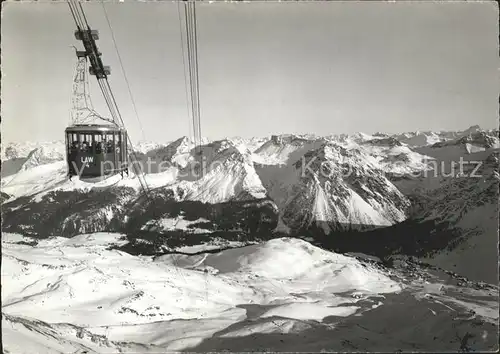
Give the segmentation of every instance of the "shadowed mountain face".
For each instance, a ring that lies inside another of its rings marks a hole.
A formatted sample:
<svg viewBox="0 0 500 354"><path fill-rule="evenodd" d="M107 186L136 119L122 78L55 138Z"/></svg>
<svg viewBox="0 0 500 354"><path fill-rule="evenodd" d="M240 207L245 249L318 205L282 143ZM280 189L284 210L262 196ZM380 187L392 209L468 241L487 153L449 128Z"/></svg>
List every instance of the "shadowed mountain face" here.
<svg viewBox="0 0 500 354"><path fill-rule="evenodd" d="M277 224L277 210L273 202L269 200L243 201L233 201L224 203L210 204L194 201L177 201L173 190L161 190L153 191L149 198L137 196L132 188L112 187L101 191L91 190L87 192L67 191L56 191L48 193L38 202L33 202L27 197L18 199L5 205L2 211L3 231L31 235L37 238L43 238L54 235L69 237L84 233L107 232L117 232L127 234L132 242L137 239L144 240L149 246L143 248L149 254L162 251L164 247L170 248L207 243L214 239L221 238L228 241L246 241L259 239L258 235L270 235Z"/></svg>

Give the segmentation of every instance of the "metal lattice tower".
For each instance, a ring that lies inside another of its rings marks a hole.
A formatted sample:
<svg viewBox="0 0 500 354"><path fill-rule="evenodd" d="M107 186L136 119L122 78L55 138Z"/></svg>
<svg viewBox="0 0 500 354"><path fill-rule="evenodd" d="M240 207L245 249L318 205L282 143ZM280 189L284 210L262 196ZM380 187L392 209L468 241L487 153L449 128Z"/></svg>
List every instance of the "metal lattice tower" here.
<svg viewBox="0 0 500 354"><path fill-rule="evenodd" d="M90 95L89 82L88 78L89 76L89 67L87 58L84 51L76 51L77 59L78 59L73 82L72 105L71 113L70 117L71 121L71 125L82 124L94 124L97 120L114 121L103 117L97 113L94 109Z"/></svg>

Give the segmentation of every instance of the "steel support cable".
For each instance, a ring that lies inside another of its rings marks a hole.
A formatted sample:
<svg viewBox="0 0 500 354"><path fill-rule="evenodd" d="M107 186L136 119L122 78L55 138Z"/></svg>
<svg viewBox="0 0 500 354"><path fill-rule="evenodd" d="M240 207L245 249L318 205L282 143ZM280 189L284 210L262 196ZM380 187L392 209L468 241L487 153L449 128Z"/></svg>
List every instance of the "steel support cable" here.
<svg viewBox="0 0 500 354"><path fill-rule="evenodd" d="M195 91L195 100L196 106L197 122L198 126L197 127L200 146L202 137L201 130L200 104L199 97L199 78L198 69L199 69L198 65L197 30L196 8L196 4L194 1L192 4L192 20L193 24L192 28L193 32L193 53L194 69Z"/></svg>
<svg viewBox="0 0 500 354"><path fill-rule="evenodd" d="M143 140L145 140L145 135L143 127L139 117L137 109L126 73L117 44L113 29L110 21L104 4L102 0L101 0L101 4L103 9L104 14L110 30L113 42L119 61L121 68L128 90L133 106L137 121L138 121L142 134ZM129 134L127 134L127 139L131 149L131 153L135 161L134 160L132 164L135 172L140 183L142 188L147 195L150 190L146 180L143 175L143 170L137 171L136 163L138 160L137 156L133 148L133 145ZM122 126L125 126L115 98L110 86L109 82L106 77L105 81L112 101L117 112L118 117ZM142 182L141 175L144 180Z"/></svg>
<svg viewBox="0 0 500 354"><path fill-rule="evenodd" d="M189 104L188 83L187 75L186 71L187 71L185 54L184 39L182 33L183 33L182 24L182 20L180 8L180 3L178 0L177 4L177 8L179 23L179 27L181 50L183 69L184 82L186 106L188 115L188 132L191 132L191 118L190 120L191 113L189 108ZM193 132L194 130L194 125L193 127Z"/></svg>
<svg viewBox="0 0 500 354"><path fill-rule="evenodd" d="M193 87L193 70L191 40L192 35L191 32L191 28L190 13L189 2L186 1L184 4L185 6L185 16L186 38L187 46L188 68L190 92L190 97L191 111L193 123L193 128L195 147L197 140L196 120L196 116L193 97L194 96Z"/></svg>
<svg viewBox="0 0 500 354"><path fill-rule="evenodd" d="M110 86L109 82L106 77L104 80L106 83L110 95L116 109L117 115L119 119L123 127L124 123L119 109L115 98ZM140 175L136 170L136 174L141 185L145 193L149 195L150 190L142 170L140 170ZM131 152L136 162L138 161L137 156L134 150L133 149L133 145L130 137L127 133L127 138L131 148ZM141 180L141 176L145 180L143 181ZM137 165L133 163L133 167Z"/></svg>
<svg viewBox="0 0 500 354"><path fill-rule="evenodd" d="M104 98L109 111L111 115L111 119L109 119L102 117L98 115L100 118L113 124L118 125L116 122L117 120L116 114L113 107L112 102L106 89L102 86L102 82L99 80L97 80Z"/></svg>
<svg viewBox="0 0 500 354"><path fill-rule="evenodd" d="M197 47L197 33L196 29L197 25L195 8L196 4L192 1L185 1L185 17L187 37L188 55L190 90L191 88L191 100L192 112L193 128L195 144L195 151L197 145L199 148L199 153L201 153L201 144L202 142L200 108L199 95L199 79L198 70Z"/></svg>
<svg viewBox="0 0 500 354"><path fill-rule="evenodd" d="M69 3L76 22L77 24L78 29L81 30L84 28L84 23L82 22L80 14L78 12L78 8L76 3L75 0L68 0Z"/></svg>
<svg viewBox="0 0 500 354"><path fill-rule="evenodd" d="M111 33L112 38L113 42L119 61L120 65L128 90L129 95L134 109L135 115L140 127L142 135L143 140L145 140L145 133L141 122L139 116L137 108L130 86L126 73L118 48L113 29L106 10L103 0L101 0L101 3L106 20Z"/></svg>
<svg viewBox="0 0 500 354"><path fill-rule="evenodd" d="M190 61L190 65L192 65L192 73L190 78L193 90L192 89L193 111L193 119L196 123L195 131L197 136L199 137L199 152L201 155L201 140L202 136L199 94L199 83L198 64L197 41L197 30L196 32L197 25L195 5L195 1L190 1L188 0L186 6L186 22L189 17L189 25L187 25L186 30L189 35L189 42L190 44L188 48ZM283 325L279 325L272 321L273 325L281 331ZM206 296L208 296L208 279L206 276ZM283 287L278 287L270 281L273 286L286 293ZM192 12L189 6L189 2L192 6Z"/></svg>
<svg viewBox="0 0 500 354"><path fill-rule="evenodd" d="M199 92L199 84L198 63L197 40L197 31L196 8L196 3L191 1L191 16L192 44L193 54L192 52L193 60L193 71L194 93L194 101L196 109L196 120L197 126L196 126L198 138L198 144L201 153L201 145L202 141L200 109Z"/></svg>
<svg viewBox="0 0 500 354"><path fill-rule="evenodd" d="M118 119L110 97L108 92L103 84L102 80L97 80L104 98L109 111L111 115L111 119L114 124L118 126L117 120L118 122Z"/></svg>
<svg viewBox="0 0 500 354"><path fill-rule="evenodd" d="M199 120L197 100L196 74L196 65L195 50L194 23L193 8L194 2L189 2L190 12L190 31L191 51L192 73L193 93L193 97L192 97L194 109L194 114L196 126L197 145L199 145L201 137L200 136L198 126L199 128Z"/></svg>
<svg viewBox="0 0 500 354"><path fill-rule="evenodd" d="M123 122L119 113L118 107L116 106L116 102L113 95L108 81L106 79L106 85L102 80L98 80L101 87L102 92L113 118L113 122L117 125L120 125L116 122L120 121ZM141 179L140 173L137 172L137 167L133 162L134 171L137 176L142 189L146 193L150 192L146 183L145 185ZM131 147L131 151L135 161L138 161L137 157L135 154L130 138L127 133L127 140Z"/></svg>
<svg viewBox="0 0 500 354"><path fill-rule="evenodd" d="M195 90L195 102L196 110L197 128L199 143L200 153L201 151L201 145L202 141L201 126L200 107L199 96L199 88L198 69L197 46L197 35L196 26L197 28L196 19L196 11L195 9L196 5L193 1L192 17L193 25L192 27L193 31L193 51L194 73L194 78L193 78L195 85L194 84Z"/></svg>
<svg viewBox="0 0 500 354"><path fill-rule="evenodd" d="M81 28L79 29L84 30L86 27L88 30L88 25L82 13L83 11L83 9L79 0L72 0L74 5L74 9L77 17L79 20L80 26Z"/></svg>
<svg viewBox="0 0 500 354"><path fill-rule="evenodd" d="M185 17L186 31L188 55L189 80L190 84L190 98L191 110L193 125L193 135L195 147L197 143L197 130L196 115L196 111L194 97L195 93L194 92L193 69L192 44L192 30L190 2L185 2Z"/></svg>
<svg viewBox="0 0 500 354"><path fill-rule="evenodd" d="M68 0L68 4L74 20L78 30L82 30L83 26L83 24L81 23L76 10L78 10L77 9L73 1L74 0Z"/></svg>
<svg viewBox="0 0 500 354"><path fill-rule="evenodd" d="M81 2L78 0L78 4L81 11L81 15L87 28L90 30L90 25L89 27L88 22L86 18L85 13L82 6Z"/></svg>

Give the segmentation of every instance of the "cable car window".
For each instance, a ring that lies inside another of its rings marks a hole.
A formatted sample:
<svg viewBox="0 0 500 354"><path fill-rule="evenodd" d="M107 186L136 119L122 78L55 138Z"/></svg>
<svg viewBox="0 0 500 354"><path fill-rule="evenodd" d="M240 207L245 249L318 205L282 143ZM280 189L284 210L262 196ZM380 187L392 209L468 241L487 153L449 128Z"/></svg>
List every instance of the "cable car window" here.
<svg viewBox="0 0 500 354"><path fill-rule="evenodd" d="M114 142L113 135L112 133L108 133L107 136L107 145L106 143L107 149L107 153L113 153L114 151Z"/></svg>
<svg viewBox="0 0 500 354"><path fill-rule="evenodd" d="M116 149L116 153L119 155L120 155L121 149L121 133L119 132L115 134Z"/></svg>
<svg viewBox="0 0 500 354"><path fill-rule="evenodd" d="M73 134L69 133L67 135L67 145L68 153L71 153L72 152L73 142Z"/></svg>
<svg viewBox="0 0 500 354"><path fill-rule="evenodd" d="M90 134L86 134L86 139L88 150L90 153L93 149L92 142L92 135Z"/></svg>
<svg viewBox="0 0 500 354"><path fill-rule="evenodd" d="M89 137L91 135L87 134L80 134L80 140L81 144L80 147L81 151L86 152L87 152L90 150Z"/></svg>
<svg viewBox="0 0 500 354"><path fill-rule="evenodd" d="M101 143L100 148L103 153L106 153L107 151L107 144L106 135L103 133L101 133L100 136Z"/></svg>
<svg viewBox="0 0 500 354"><path fill-rule="evenodd" d="M97 134L94 136L95 142L95 153L97 154L101 154L103 152L102 145L102 138L101 134Z"/></svg>
<svg viewBox="0 0 500 354"><path fill-rule="evenodd" d="M78 135L74 133L73 134L69 134L70 136L71 137L69 143L68 141L70 152L70 154L74 154L79 150Z"/></svg>

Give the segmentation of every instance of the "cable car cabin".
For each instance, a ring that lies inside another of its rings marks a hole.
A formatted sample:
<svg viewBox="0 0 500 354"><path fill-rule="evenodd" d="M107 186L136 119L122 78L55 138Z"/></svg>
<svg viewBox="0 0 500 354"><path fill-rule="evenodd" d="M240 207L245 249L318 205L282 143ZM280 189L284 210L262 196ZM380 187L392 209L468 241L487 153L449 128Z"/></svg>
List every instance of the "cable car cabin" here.
<svg viewBox="0 0 500 354"><path fill-rule="evenodd" d="M92 124L88 125L76 125L66 128L66 140L68 171L70 178L76 175L82 177L95 177L109 175L126 172L128 175L127 133L125 129L111 125L101 125Z"/></svg>

